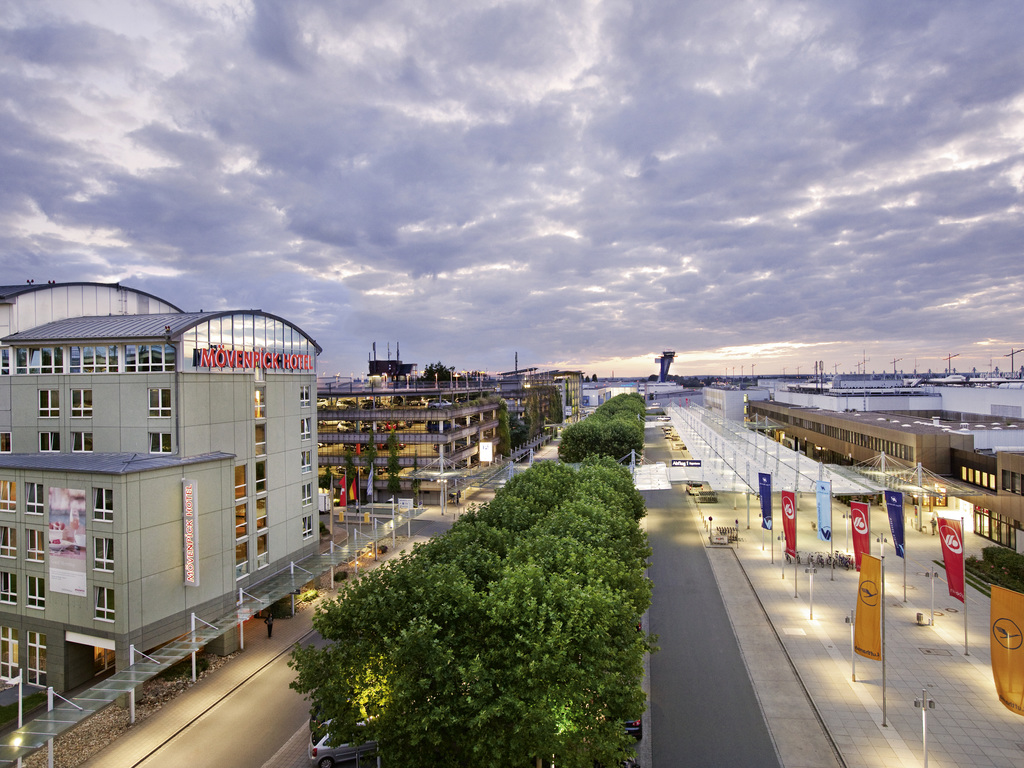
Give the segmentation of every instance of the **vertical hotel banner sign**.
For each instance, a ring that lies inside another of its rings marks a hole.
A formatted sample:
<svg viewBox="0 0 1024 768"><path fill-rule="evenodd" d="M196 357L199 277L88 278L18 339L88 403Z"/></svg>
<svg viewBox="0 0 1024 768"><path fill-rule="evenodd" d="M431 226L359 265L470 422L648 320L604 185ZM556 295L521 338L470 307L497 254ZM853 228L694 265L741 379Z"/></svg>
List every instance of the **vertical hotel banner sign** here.
<svg viewBox="0 0 1024 768"><path fill-rule="evenodd" d="M48 571L50 592L87 597L87 580L86 557L87 544L86 521L86 494L84 490L62 488L50 486L48 498L49 505L48 538L49 562Z"/></svg>
<svg viewBox="0 0 1024 768"><path fill-rule="evenodd" d="M772 482L770 473L758 473L758 480L761 510L762 516L762 528L768 530L772 530Z"/></svg>
<svg viewBox="0 0 1024 768"><path fill-rule="evenodd" d="M851 502L851 525L856 567L859 572L861 568L862 556L871 552L869 506L867 502Z"/></svg>
<svg viewBox="0 0 1024 768"><path fill-rule="evenodd" d="M195 481L190 479L182 479L183 541L183 556L184 570L183 579L185 586L199 586L199 579L197 552L197 521L198 517L197 502L197 485Z"/></svg>
<svg viewBox="0 0 1024 768"><path fill-rule="evenodd" d="M862 557L855 617L854 648L857 654L869 659L878 661L882 660L881 621L882 601L881 585L882 581L881 560L865 553Z"/></svg>
<svg viewBox="0 0 1024 768"><path fill-rule="evenodd" d="M785 552L792 558L796 559L796 504L795 493L792 491L781 491L781 503L783 515L783 520L785 543Z"/></svg>
<svg viewBox="0 0 1024 768"><path fill-rule="evenodd" d="M1011 711L1019 715L1024 715L1024 646L1024 594L993 585L991 589L990 618L990 648L995 686L1000 702Z"/></svg>
<svg viewBox="0 0 1024 768"><path fill-rule="evenodd" d="M946 572L949 594L961 602L965 602L965 586L963 538L960 521L940 518L938 522L938 529Z"/></svg>

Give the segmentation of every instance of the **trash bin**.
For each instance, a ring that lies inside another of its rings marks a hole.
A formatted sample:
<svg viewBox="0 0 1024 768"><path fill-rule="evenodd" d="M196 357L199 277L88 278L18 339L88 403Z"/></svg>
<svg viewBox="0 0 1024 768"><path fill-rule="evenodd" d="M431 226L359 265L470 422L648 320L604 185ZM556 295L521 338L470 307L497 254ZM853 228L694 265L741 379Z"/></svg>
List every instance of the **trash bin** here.
<svg viewBox="0 0 1024 768"><path fill-rule="evenodd" d="M917 616L917 624L920 626L929 626L930 622L928 619L926 619L924 614L918 611Z"/></svg>

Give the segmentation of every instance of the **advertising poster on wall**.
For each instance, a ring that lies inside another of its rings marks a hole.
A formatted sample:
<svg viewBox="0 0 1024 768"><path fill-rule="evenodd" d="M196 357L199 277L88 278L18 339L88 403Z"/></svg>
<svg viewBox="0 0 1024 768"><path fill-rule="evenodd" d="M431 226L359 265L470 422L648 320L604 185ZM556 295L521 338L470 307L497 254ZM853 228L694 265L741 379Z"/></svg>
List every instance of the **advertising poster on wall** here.
<svg viewBox="0 0 1024 768"><path fill-rule="evenodd" d="M49 519L48 538L49 560L49 591L79 596L87 596L86 564L87 546L86 523L86 490L49 487Z"/></svg>

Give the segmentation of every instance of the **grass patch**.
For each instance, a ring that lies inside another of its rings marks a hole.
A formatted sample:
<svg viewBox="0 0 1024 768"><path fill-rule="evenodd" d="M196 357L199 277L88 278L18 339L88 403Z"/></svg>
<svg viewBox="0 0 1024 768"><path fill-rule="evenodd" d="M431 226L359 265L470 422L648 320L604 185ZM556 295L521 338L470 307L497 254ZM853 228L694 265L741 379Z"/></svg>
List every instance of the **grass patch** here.
<svg viewBox="0 0 1024 768"><path fill-rule="evenodd" d="M23 715L29 712L38 706L47 702L47 693L43 691L32 693L22 698ZM0 728L17 721L18 709L17 701L8 705L0 706Z"/></svg>

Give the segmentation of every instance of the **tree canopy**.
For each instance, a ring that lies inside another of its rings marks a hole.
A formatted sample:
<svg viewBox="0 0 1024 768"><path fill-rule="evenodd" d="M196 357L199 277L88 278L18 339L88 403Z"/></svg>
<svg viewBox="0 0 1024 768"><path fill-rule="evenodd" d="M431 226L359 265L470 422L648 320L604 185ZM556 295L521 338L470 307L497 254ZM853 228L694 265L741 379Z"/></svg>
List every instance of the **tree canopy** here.
<svg viewBox="0 0 1024 768"><path fill-rule="evenodd" d="M644 513L643 500L633 486L627 470L606 459L592 459L578 469L545 461L511 480L491 502L464 515L447 533L368 573L315 615L314 626L330 644L296 649L291 662L298 674L292 687L308 696L337 740L375 739L389 767L529 766L540 756L568 768L618 765L632 744L622 724L638 717L645 707L641 681L644 654L654 640L638 630L640 618L651 602L651 584L643 574L651 550L638 522Z"/></svg>
<svg viewBox="0 0 1024 768"><path fill-rule="evenodd" d="M598 407L591 416L564 429L559 447L559 457L566 462L577 463L590 456L605 456L618 460L629 454L631 450L642 453L644 442L644 426L642 420L647 410L642 395L631 393L615 396Z"/></svg>

